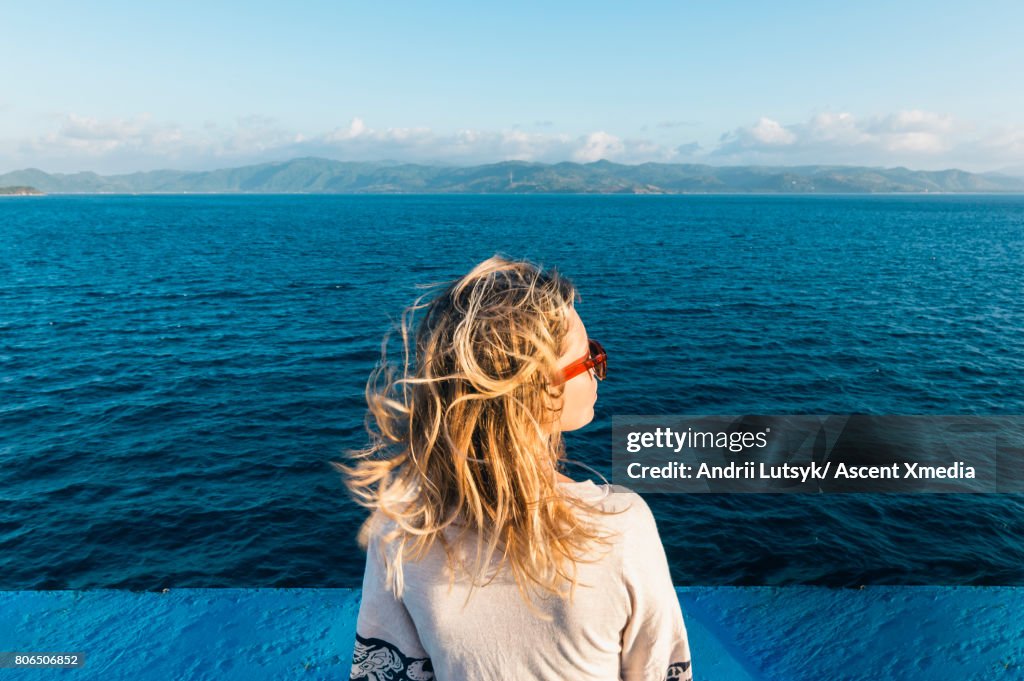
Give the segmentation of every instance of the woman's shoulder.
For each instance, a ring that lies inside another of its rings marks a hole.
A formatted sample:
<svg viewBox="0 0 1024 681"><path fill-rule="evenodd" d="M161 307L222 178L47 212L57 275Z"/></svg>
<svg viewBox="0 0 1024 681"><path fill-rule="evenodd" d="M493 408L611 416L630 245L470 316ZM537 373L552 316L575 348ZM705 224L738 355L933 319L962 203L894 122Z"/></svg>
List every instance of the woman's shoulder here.
<svg viewBox="0 0 1024 681"><path fill-rule="evenodd" d="M642 496L625 486L610 483L596 484L591 480L558 483L562 492L583 502L585 506L601 511L602 524L627 531L632 534L653 532L657 531L652 511ZM394 537L400 533L398 522L378 508L374 510L366 520L362 529L368 545L379 544L381 539ZM454 522L449 531L454 532L462 525Z"/></svg>
<svg viewBox="0 0 1024 681"><path fill-rule="evenodd" d="M562 483L563 490L572 495L603 511L616 514L606 517L618 519L616 524L622 524L635 529L639 525L644 526L653 525L654 521L652 512L643 497L626 487L609 483L598 485L591 480L580 482Z"/></svg>
<svg viewBox="0 0 1024 681"><path fill-rule="evenodd" d="M375 508L364 521L359 531L359 543L368 551L381 549L387 546L388 552L393 551L391 540L397 538L401 533L398 521L380 508Z"/></svg>

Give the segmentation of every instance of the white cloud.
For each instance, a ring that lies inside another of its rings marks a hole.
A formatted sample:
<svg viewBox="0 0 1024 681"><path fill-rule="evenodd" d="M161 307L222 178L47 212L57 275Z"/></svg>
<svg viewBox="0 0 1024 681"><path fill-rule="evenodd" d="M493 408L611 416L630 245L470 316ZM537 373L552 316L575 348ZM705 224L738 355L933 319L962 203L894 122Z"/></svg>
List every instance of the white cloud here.
<svg viewBox="0 0 1024 681"><path fill-rule="evenodd" d="M308 156L357 161L395 160L400 162L469 165L515 160L553 163L568 160L588 162L604 159L624 163L654 162L794 165L803 164L900 165L923 169L958 167L974 171L1019 165L1024 149L1024 126L1007 126L984 130L946 114L912 109L863 117L847 112L820 112L801 122L786 123L763 115L748 126L732 129L710 143L666 133L661 126L657 139L620 136L604 129L576 136L551 129L527 130L518 127L504 130L462 129L444 133L425 127L375 127L359 116L325 131L311 133L286 128L280 121L260 115L242 116L227 124L209 121L190 129L143 113L127 118L98 119L70 113L56 121L52 132L21 142L0 139L0 156L7 164L0 172L31 166L54 172L89 170L107 174L160 168L211 169Z"/></svg>
<svg viewBox="0 0 1024 681"><path fill-rule="evenodd" d="M212 121L206 121L198 128L189 130L173 123L155 121L150 114L144 113L128 118L98 119L71 113L61 118L55 130L41 136L18 143L0 140L0 152L6 147L8 163L21 163L16 167L35 166L54 172L72 172L80 170L92 170L102 173L127 172L159 168L204 169L223 166L221 162L251 162L266 160L280 149L296 143L301 136L282 127L274 119L256 115L237 118L233 125L224 126Z"/></svg>
<svg viewBox="0 0 1024 681"><path fill-rule="evenodd" d="M947 148L947 144L941 136L932 133L922 132L909 132L890 137L885 148L890 151L906 151L930 153L943 151Z"/></svg>
<svg viewBox="0 0 1024 681"><path fill-rule="evenodd" d="M825 112L813 116L806 126L806 132L807 136L819 142L830 143L834 145L843 145L847 146L860 144L866 140L866 135L859 128L856 120L851 113L837 113Z"/></svg>
<svg viewBox="0 0 1024 681"><path fill-rule="evenodd" d="M146 112L131 119L114 119L106 121L70 114L66 117L58 131L51 133L44 138L46 142L59 144L63 143L86 153L104 153L123 147L160 147L180 141L182 137L181 129L168 125L157 125L153 123L151 115Z"/></svg>
<svg viewBox="0 0 1024 681"><path fill-rule="evenodd" d="M763 118L751 126L737 128L722 135L717 146L709 152L708 159L718 163L814 164L847 164L890 167L902 165L922 169L959 167L971 170L988 170L1010 161L1012 154L989 141L993 132L979 134L974 125L945 114L914 109L858 118L850 112L825 112L816 114L806 121L783 125L771 119Z"/></svg>
<svg viewBox="0 0 1024 681"><path fill-rule="evenodd" d="M1024 156L1024 126L1013 128L1004 126L992 130L984 140L984 145L991 149L998 149L1002 150L1016 158L1018 164Z"/></svg>
<svg viewBox="0 0 1024 681"><path fill-rule="evenodd" d="M776 121L766 118L761 118L755 126L749 130L749 134L758 142L769 145L787 145L791 144L796 140L796 136L790 131L784 128Z"/></svg>
<svg viewBox="0 0 1024 681"><path fill-rule="evenodd" d="M620 139L603 131L598 131L587 136L582 147L576 149L571 157L575 160L582 162L591 162L603 159L612 160L622 156L625 148Z"/></svg>
<svg viewBox="0 0 1024 681"><path fill-rule="evenodd" d="M925 133L949 133L955 130L957 126L952 116L919 110L906 110L867 121L865 126L869 131L881 134L910 133L918 132Z"/></svg>

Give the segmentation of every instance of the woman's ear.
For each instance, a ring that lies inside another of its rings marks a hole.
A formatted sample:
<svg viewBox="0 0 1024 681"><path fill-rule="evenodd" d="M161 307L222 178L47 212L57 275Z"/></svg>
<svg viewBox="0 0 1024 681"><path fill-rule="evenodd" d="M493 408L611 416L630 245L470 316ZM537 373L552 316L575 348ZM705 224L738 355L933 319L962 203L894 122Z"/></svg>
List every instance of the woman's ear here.
<svg viewBox="0 0 1024 681"><path fill-rule="evenodd" d="M563 397L564 389L560 386L556 386L546 385L541 392L543 412L540 418L538 419L545 431L550 434L559 431L558 425L560 421L563 404Z"/></svg>

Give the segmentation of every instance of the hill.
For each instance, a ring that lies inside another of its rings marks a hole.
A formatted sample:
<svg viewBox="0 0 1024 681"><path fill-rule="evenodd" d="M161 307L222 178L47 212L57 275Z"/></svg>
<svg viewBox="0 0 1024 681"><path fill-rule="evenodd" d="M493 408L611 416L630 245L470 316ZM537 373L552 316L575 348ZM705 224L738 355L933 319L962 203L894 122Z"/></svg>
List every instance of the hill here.
<svg viewBox="0 0 1024 681"><path fill-rule="evenodd" d="M31 186L0 186L0 196L19 196L42 195L44 193Z"/></svg>
<svg viewBox="0 0 1024 681"><path fill-rule="evenodd" d="M339 193L343 194L394 193L588 193L611 194L776 193L961 193L1024 192L1024 179L1000 174L977 174L954 169L939 171L916 171L903 168L878 168L847 166L723 166L647 163L636 165L616 164L605 160L583 164L567 162L552 164L512 161L469 167L446 167L411 164L341 162L318 158L302 158L289 161L202 172L165 170L103 176L94 173L50 174L33 168L0 175L0 185L34 186L48 193Z"/></svg>

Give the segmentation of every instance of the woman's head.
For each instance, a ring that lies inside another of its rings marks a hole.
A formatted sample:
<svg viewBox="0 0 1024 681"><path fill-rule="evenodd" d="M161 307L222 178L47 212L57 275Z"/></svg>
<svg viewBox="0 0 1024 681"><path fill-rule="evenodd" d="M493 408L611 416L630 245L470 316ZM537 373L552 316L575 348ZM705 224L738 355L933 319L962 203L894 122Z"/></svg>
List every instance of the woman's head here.
<svg viewBox="0 0 1024 681"><path fill-rule="evenodd" d="M336 464L347 476L346 483L357 502L397 521L395 541L412 544L415 555L437 539L447 545L442 530L451 524L477 531L487 539L487 559L477 556L480 569L500 543L522 590L529 581L553 592L560 577L575 580L564 572L563 563L597 535L581 529L570 507L574 503L559 492L555 474L565 451L560 432L581 427L592 420L597 391L593 369L578 371L590 352L586 329L573 304L578 295L572 284L555 270L547 271L531 263L494 256L478 265L425 302L422 297L403 314L401 330L406 359L402 377L396 379L387 363L386 338L381 362L370 378L366 392L370 415L377 425L371 446L353 453L360 462L353 468ZM410 354L410 329L419 310L423 317L415 326ZM402 591L400 559L394 590ZM565 381L565 368L577 367L573 377ZM359 540L366 545L369 520Z"/></svg>
<svg viewBox="0 0 1024 681"><path fill-rule="evenodd" d="M591 372L562 384L559 371L589 351L587 331L573 304L578 295L571 282L554 270L547 271L527 261L513 261L496 256L482 262L423 306L425 314L416 331L416 378L447 378L451 380L426 384L425 393L438 392L438 405L455 406L462 400L474 402L482 422L497 423L501 421L533 421L541 433L548 434L578 429L592 420L597 385Z"/></svg>

